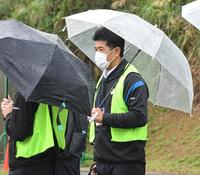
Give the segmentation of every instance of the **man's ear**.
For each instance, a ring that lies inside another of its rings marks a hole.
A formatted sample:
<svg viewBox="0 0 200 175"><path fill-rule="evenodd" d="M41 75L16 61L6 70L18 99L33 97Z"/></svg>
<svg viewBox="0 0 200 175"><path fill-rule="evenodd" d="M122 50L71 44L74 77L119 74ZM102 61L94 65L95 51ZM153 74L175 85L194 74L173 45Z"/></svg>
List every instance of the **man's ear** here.
<svg viewBox="0 0 200 175"><path fill-rule="evenodd" d="M120 56L121 50L121 48L120 47L116 47L115 51L117 56Z"/></svg>

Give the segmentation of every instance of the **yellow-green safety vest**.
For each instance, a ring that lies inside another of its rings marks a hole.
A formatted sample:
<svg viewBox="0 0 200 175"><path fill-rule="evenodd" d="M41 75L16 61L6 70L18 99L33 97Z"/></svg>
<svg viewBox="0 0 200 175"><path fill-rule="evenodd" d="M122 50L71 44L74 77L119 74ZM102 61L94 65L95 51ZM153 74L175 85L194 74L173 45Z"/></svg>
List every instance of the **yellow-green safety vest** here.
<svg viewBox="0 0 200 175"><path fill-rule="evenodd" d="M44 104L40 104L35 115L33 131L33 134L25 139L24 141L17 141L16 144L16 155L17 159L19 157L28 158L43 152L49 148L55 146L51 121L48 105ZM68 114L68 110L67 109L63 109L60 113L59 115L61 123L64 129L60 130L59 129L56 120L58 112L58 107L52 106L53 123L53 127L55 135L58 145L59 148L64 149L66 144L65 134L67 121Z"/></svg>
<svg viewBox="0 0 200 175"><path fill-rule="evenodd" d="M111 94L112 94L111 109L111 113L124 113L128 112L128 108L124 100L123 95L124 86L124 82L126 78L129 73L134 72L138 73L137 69L132 65L130 65L125 71L121 77L120 77L118 82L115 87L112 91ZM118 142L125 142L141 140L147 140L147 123L146 125L142 127L132 128L115 128L111 127L111 141ZM89 140L92 144L95 138L95 124L93 121L90 125L89 136ZM94 99L94 105L95 103L97 94L99 89L99 85L101 81L101 77L98 82L96 87L96 91Z"/></svg>

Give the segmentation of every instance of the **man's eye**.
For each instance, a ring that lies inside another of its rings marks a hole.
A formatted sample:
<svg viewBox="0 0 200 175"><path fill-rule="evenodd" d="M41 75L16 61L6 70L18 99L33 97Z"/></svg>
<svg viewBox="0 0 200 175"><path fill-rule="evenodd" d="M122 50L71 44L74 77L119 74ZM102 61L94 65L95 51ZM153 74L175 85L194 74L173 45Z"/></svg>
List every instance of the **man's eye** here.
<svg viewBox="0 0 200 175"><path fill-rule="evenodd" d="M104 52L106 50L102 49L99 49L99 51Z"/></svg>

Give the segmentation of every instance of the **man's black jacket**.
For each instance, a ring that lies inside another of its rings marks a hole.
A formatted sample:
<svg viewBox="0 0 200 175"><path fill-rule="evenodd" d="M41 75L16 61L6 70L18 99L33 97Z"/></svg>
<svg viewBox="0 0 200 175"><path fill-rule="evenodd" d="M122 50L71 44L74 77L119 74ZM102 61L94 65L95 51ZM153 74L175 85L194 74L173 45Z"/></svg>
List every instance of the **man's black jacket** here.
<svg viewBox="0 0 200 175"><path fill-rule="evenodd" d="M145 147L146 141L133 141L121 143L119 142L115 142L111 141L111 136L110 127L125 128L132 128L145 126L147 122L147 109L148 89L146 84L140 74L136 73L129 73L124 82L124 89L123 94L124 100L128 108L129 112L120 114L112 114L110 113L112 97L110 93L103 106L105 112L103 119L103 124L96 127L96 135L94 143L95 151L95 159L101 161L110 163L135 162L140 162L145 163ZM122 60L122 61L111 73L107 78L102 80L99 86L99 89L96 100L95 105L97 108L101 102L107 94L111 88L119 79L128 63L126 60ZM142 85L136 88L137 89L132 88L134 84L142 81Z"/></svg>

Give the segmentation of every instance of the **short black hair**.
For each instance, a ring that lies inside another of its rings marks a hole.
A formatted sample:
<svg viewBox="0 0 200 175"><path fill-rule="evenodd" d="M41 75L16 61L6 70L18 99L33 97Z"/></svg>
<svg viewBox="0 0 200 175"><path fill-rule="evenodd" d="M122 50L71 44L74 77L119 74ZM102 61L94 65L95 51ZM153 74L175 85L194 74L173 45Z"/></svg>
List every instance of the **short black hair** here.
<svg viewBox="0 0 200 175"><path fill-rule="evenodd" d="M123 57L124 49L125 40L116 34L104 27L100 27L95 33L93 37L93 40L96 41L106 41L108 47L110 47L112 49L116 47L119 47L121 49L120 56Z"/></svg>

